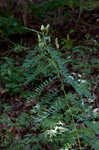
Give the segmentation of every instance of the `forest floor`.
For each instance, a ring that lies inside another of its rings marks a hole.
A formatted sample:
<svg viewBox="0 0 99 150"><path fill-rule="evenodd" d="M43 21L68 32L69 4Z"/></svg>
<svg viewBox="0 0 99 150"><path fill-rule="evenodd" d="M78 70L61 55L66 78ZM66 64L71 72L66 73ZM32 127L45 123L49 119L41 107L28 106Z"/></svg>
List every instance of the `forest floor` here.
<svg viewBox="0 0 99 150"><path fill-rule="evenodd" d="M90 102L86 100L88 104L88 105L92 106L93 111L99 112L99 9L94 9L93 11L87 12L82 13L79 19L77 20L75 16L76 16L76 12L74 13L73 11L73 17L72 21L66 24L65 22L63 25L53 25L53 26L50 32L50 35L52 39L52 43L54 41L57 36L58 38L59 44L63 54L67 56L72 56L72 59L75 60L81 61L81 64L76 64L75 62L73 66L71 62L68 62L67 67L70 73L74 73L75 78L77 78L78 74L85 72L86 74L85 79L87 80L91 79L91 93L94 97L94 101ZM12 141L8 138L12 138L21 140L23 136L31 133L31 128L25 127L24 124L18 127L18 123L17 126L13 125L16 124L15 118L20 118L20 117L22 113L24 113L29 114L30 110L39 102L37 102L31 99L31 101L26 102L24 97L20 94L10 94L10 93L7 89L7 81L1 81L0 90L0 114L1 118L4 117L6 118L4 122L3 123L3 119L0 119L0 150L6 150L8 145ZM23 46L23 49L27 48L28 49L33 49L37 43L37 35L34 33L29 32L27 33L17 34L13 34L7 37L1 35L0 38L0 59L1 67L5 63L4 59L5 57L12 58L20 64L17 65L21 64L25 57L27 53L26 51L22 52L24 51L18 53L13 51L14 47L13 43ZM42 23L38 23L38 22L34 24L33 25L31 20L31 24L28 25L28 28L31 28L36 30L39 31ZM81 52L85 54L83 55L79 56L77 52L74 53L71 49L77 46L82 48ZM51 144L47 144L43 145L45 150L51 150L53 149ZM31 85L28 85L24 87L20 87L25 91L29 90L31 91L32 90ZM67 89L67 92L74 92L71 86L70 89ZM65 43L68 36L70 41L67 43ZM32 133L38 135L40 131L38 130L37 129L36 133ZM89 147L88 147L83 150L93 150ZM29 149L26 145L25 150L29 150ZM10 120L12 123L11 127L10 125ZM25 119L25 123L27 123ZM99 119L96 120L99 121ZM64 49L69 49L67 50ZM98 134L97 137L99 136ZM76 150L78 149L77 147Z"/></svg>

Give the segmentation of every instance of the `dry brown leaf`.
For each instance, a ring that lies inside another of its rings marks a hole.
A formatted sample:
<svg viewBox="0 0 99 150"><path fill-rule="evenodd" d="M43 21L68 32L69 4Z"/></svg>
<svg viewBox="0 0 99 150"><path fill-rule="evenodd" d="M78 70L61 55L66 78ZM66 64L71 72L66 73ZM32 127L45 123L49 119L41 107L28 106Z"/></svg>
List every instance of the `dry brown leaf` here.
<svg viewBox="0 0 99 150"><path fill-rule="evenodd" d="M0 96L4 95L7 91L4 89L0 91Z"/></svg>
<svg viewBox="0 0 99 150"><path fill-rule="evenodd" d="M30 100L32 101L27 102L24 107L26 108L36 105L36 102L34 100Z"/></svg>

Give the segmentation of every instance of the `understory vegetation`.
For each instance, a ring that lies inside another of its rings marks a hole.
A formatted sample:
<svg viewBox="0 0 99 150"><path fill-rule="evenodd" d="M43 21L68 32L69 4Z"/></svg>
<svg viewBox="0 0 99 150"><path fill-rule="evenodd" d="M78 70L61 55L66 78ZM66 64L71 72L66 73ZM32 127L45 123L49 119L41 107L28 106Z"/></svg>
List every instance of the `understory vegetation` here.
<svg viewBox="0 0 99 150"><path fill-rule="evenodd" d="M96 28L97 24L90 26L89 30L86 30L94 19L93 18L98 16L93 15L93 11L97 9L98 2L94 3L94 7L92 0L85 2L84 0L80 0L79 2L71 0L72 1L64 0L62 1L56 0L44 1L39 4L31 5L31 12L33 12L36 17L32 16L36 22L40 21L37 28L32 28L31 26L25 27L10 15L6 16L4 12L0 17L0 94L0 150L99 150L99 41L97 40L98 36L91 36L92 28ZM90 18L86 24L84 20L90 13ZM80 36L78 31L82 31ZM83 15L87 12L87 16ZM29 40L30 44L26 44ZM96 30L95 35L98 34ZM75 22L75 29L74 27Z"/></svg>

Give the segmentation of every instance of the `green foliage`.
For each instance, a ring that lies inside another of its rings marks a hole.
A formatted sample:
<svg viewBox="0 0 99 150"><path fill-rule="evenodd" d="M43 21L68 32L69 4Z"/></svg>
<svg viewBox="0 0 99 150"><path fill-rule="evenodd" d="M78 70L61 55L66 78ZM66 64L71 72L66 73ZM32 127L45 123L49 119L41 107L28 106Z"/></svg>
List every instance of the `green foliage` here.
<svg viewBox="0 0 99 150"><path fill-rule="evenodd" d="M20 93L21 86L31 86L31 93L26 99L29 103L31 99L36 101L36 105L32 107L28 113L23 113L14 120L15 123L8 119L8 115L2 114L0 121L5 123L9 126L7 127L14 126L20 129L28 129L30 133L25 133L21 139L16 139L14 134L9 140L8 138L10 134L6 129L5 134L6 136L2 138L1 134L1 140L2 146L6 147L10 150L13 146L15 150L21 149L25 149L27 145L29 149L37 150L42 149L47 145L51 144L52 148L56 150L59 149L72 149L76 150L79 149L81 150L90 146L96 150L98 150L98 138L97 140L96 135L99 129L97 120L96 122L91 108L84 100L86 99L90 103L92 98L90 90L90 85L89 81L83 80L83 76L79 75L75 78L72 73L71 74L66 66L68 62L74 63L74 59L70 57L68 60L68 57L61 53L61 50L55 48L55 46L52 46L50 37L48 34L49 25L45 26L47 27L41 26L41 32L37 32L38 36L38 44L34 50L29 51L26 57L21 65L17 65L13 59L9 58L5 58L5 64L2 64L0 72L0 80L2 84L2 80L6 86L4 87L11 93ZM73 53L77 52L82 54L83 52L80 51L81 47L76 47L72 49ZM84 67L83 73L85 73L85 69ZM7 108L10 111L11 110L6 107L5 112ZM80 62L75 62L76 63Z"/></svg>
<svg viewBox="0 0 99 150"><path fill-rule="evenodd" d="M86 0L65 0L59 1L61 0L50 0L48 1L47 0L35 2L34 1L35 5L31 5L31 12L33 12L34 16L36 16L38 18L43 20L44 22L56 25L61 25L65 22L66 25L71 20L72 16L71 11L68 9L67 8L73 9L77 8L79 9L78 12L78 21L80 17L80 16L84 10L90 10L95 8L93 7L98 7L99 5L97 2L97 1L90 0L84 1Z"/></svg>
<svg viewBox="0 0 99 150"><path fill-rule="evenodd" d="M65 22L65 24L71 20L72 16L71 12L68 8L74 9L77 8L79 9L78 13L78 18L80 17L81 13L85 10L89 10L95 8L93 7L98 7L98 5L99 5L97 1L94 2L93 0L86 0L88 1L82 0L65 0L59 1L61 0L52 0L48 1L44 0L45 1L39 1L41 0L35 1L33 0L33 2L31 2L28 9L28 14L30 11L31 16L38 20L43 22L48 23L48 22L55 25L60 25ZM0 19L0 25L1 29L0 32L5 35L7 36L12 34L15 33L25 32L24 27L18 23L17 22L13 15L13 13L11 12L7 14L5 10L5 15L1 14ZM11 10L9 9L10 5L8 5L8 10ZM12 3L13 5L13 2ZM21 7L20 8L21 10Z"/></svg>
<svg viewBox="0 0 99 150"><path fill-rule="evenodd" d="M9 16L10 17L6 17L0 16L0 33L5 36L7 36L17 33L25 32L27 30L24 30L24 27L17 22L16 19Z"/></svg>
<svg viewBox="0 0 99 150"><path fill-rule="evenodd" d="M0 81L1 85L6 83L5 88L9 93L10 91L10 94L20 93L18 92L23 91L19 88L21 84L22 83L24 82L24 78L22 76L22 68L17 66L18 65L17 62L16 62L11 58L5 57L4 61L6 62L4 64L1 60L1 65L2 63L0 70L0 79L1 79Z"/></svg>

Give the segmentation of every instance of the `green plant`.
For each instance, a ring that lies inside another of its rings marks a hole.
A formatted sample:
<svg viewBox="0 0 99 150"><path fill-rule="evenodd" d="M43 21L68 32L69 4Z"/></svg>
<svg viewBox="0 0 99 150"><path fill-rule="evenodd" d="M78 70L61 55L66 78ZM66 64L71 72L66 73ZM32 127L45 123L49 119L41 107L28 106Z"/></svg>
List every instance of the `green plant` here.
<svg viewBox="0 0 99 150"><path fill-rule="evenodd" d="M15 150L27 148L31 150L48 149L50 144L52 150L63 149L70 149L77 150L77 149L81 150L91 148L98 150L99 145L96 135L99 129L98 124L99 123L95 120L92 108L85 100L85 99L90 103L93 98L91 95L91 91L89 81L85 80L83 81L82 77L79 73L77 77L74 77L72 73L69 72L66 66L69 61L73 63L73 59L70 57L64 56L59 49L57 50L51 43L51 39L48 33L49 26L48 24L45 28L42 24L41 28L41 32L37 32L38 38L38 44L34 50L29 51L25 59L24 60L22 65L17 66L13 59L6 58L6 63L2 65L0 74L1 82L2 84L2 81L9 85L7 88L9 92L13 92L18 93L12 90L18 87L18 91L21 95L20 91L21 87L26 87L30 85L31 89L28 89L32 92L26 98L26 102L30 102L32 100L36 100L36 106L33 105L28 113L21 113L21 115L16 117L13 122L9 120L7 115L3 114L0 120L1 123L5 122L9 126L15 126L19 132L24 130L28 130L28 132L24 132L24 135L22 135L21 139L15 139L16 135L11 135L10 142L8 138L9 134L6 128L5 137L1 135L1 142L4 147L10 150L13 146ZM77 47L72 51L80 52L80 47L78 50ZM7 106L6 107L5 111L6 113ZM7 110L10 111L10 109Z"/></svg>
<svg viewBox="0 0 99 150"><path fill-rule="evenodd" d="M39 45L38 49L38 53L32 52L34 55L29 54L29 59L26 58L25 63L25 68L28 73L32 75L31 80L26 80L28 81L27 83L35 81L40 79L40 75L42 75L42 80L39 82L43 82L36 89L33 93L30 98L35 99L39 102L31 111L31 117L33 113L33 118L34 117L33 121L37 126L37 130L40 125L41 131L41 133L39 133L41 138L42 144L47 143L45 144L52 143L53 149L58 149L59 147L65 149L67 146L68 150L70 148L76 149L79 145L80 150L90 145L96 149L97 150L97 143L96 146L92 143L92 139L96 139L95 135L96 135L93 124L91 128L88 125L88 123L86 127L86 122L88 121L97 126L97 122L94 121L93 115L91 110L86 103L85 104L83 98L86 97L87 99L91 98L90 93L87 86L82 82L79 83L76 79L74 79L72 75L68 73L68 71L65 65L66 60L65 60L61 56L60 52L56 50L52 47L50 43L51 39L48 35L48 28L49 26L44 27L43 25L41 28L42 34L38 34ZM65 91L65 84L69 84L70 85L74 88L75 92L74 94ZM54 81L54 84L58 82L59 86L59 90L50 84L54 85L53 84ZM51 77L51 80L47 79L47 81L42 81L46 78L48 78ZM29 70L35 70L34 74ZM84 141L84 146L82 146L82 145ZM45 106L43 104L47 103ZM50 88L51 86L51 91L50 92ZM56 93L54 96L54 92ZM30 77L30 75L27 76ZM49 87L48 89L46 88ZM50 98L49 96L50 93Z"/></svg>
<svg viewBox="0 0 99 150"><path fill-rule="evenodd" d="M6 62L4 64L2 60L1 62L2 66L1 64L0 75L0 80L1 78L0 83L2 84L0 85L5 84L5 90L6 90L11 93L10 94L14 95L13 94L22 92L21 88L20 90L21 84L22 83L24 82L24 78L22 76L22 68L17 66L17 62L16 62L11 58L5 57L4 61Z"/></svg>
<svg viewBox="0 0 99 150"><path fill-rule="evenodd" d="M67 37L61 40L62 48L62 50L67 51L65 50L69 50L73 48L73 43L71 39L70 38L70 34L75 31L71 30L70 31L67 35Z"/></svg>
<svg viewBox="0 0 99 150"><path fill-rule="evenodd" d="M0 16L0 33L4 36L9 36L16 33L26 32L27 31L23 29L25 28L20 24L17 22L15 18L8 16L10 17L6 17Z"/></svg>

